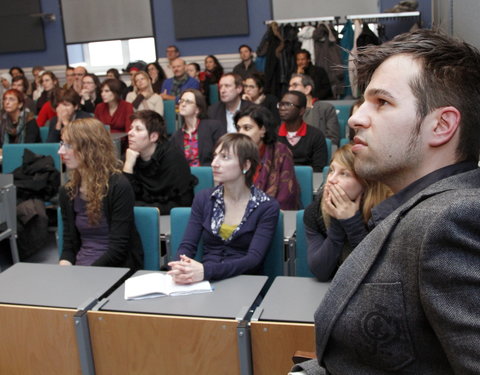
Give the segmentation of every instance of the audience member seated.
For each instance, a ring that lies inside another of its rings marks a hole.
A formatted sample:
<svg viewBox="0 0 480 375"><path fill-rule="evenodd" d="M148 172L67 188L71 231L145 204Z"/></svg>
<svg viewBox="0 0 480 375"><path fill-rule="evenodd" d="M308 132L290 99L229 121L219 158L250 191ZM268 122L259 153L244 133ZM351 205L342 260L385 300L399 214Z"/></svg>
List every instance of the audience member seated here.
<svg viewBox="0 0 480 375"><path fill-rule="evenodd" d="M200 83L195 79L190 77L186 72L186 64L184 60L179 57L172 62L173 76L172 78L169 78L164 81L162 87L162 98L165 100L174 100L177 102L180 96L181 92L187 89L191 88L196 89L200 89Z"/></svg>
<svg viewBox="0 0 480 375"><path fill-rule="evenodd" d="M200 77L199 77L201 69L199 64L194 62L195 63L191 63L187 64L187 68L186 69L189 76L199 81L200 81Z"/></svg>
<svg viewBox="0 0 480 375"><path fill-rule="evenodd" d="M110 127L111 132L127 132L130 130L131 122L130 118L133 113L133 108L132 104L127 102L121 98L121 91L122 87L120 81L116 79L106 79L101 85L101 95L103 102L98 104L95 109L95 117L100 120L103 124L111 126Z"/></svg>
<svg viewBox="0 0 480 375"><path fill-rule="evenodd" d="M66 81L62 87L62 88L66 89L73 88L73 85L75 80L74 67L68 66L66 68L65 75Z"/></svg>
<svg viewBox="0 0 480 375"><path fill-rule="evenodd" d="M91 113L85 112L80 110L80 97L73 88L67 90L63 89L58 89L55 96L53 103L56 112L56 116L49 120L47 124L49 128L47 139L47 142L52 143L60 142L61 136L61 132L62 128L76 119L80 119L92 117Z"/></svg>
<svg viewBox="0 0 480 375"><path fill-rule="evenodd" d="M173 61L178 58L180 57L180 52L176 45L169 45L166 49L166 57L168 61L168 63L162 66L163 69L166 75L166 78L171 78L174 76L173 67Z"/></svg>
<svg viewBox="0 0 480 375"><path fill-rule="evenodd" d="M271 112L274 117L275 123L278 127L280 123L280 119L277 106L278 100L274 95L264 93L265 81L263 73L253 73L246 78L243 83L244 95L243 93L242 99L257 104L259 104L265 107Z"/></svg>
<svg viewBox="0 0 480 375"><path fill-rule="evenodd" d="M74 68L74 73L75 79L73 83L73 87L75 91L79 94L81 94L81 91L83 87L83 78L88 72L85 67L81 66L78 66Z"/></svg>
<svg viewBox="0 0 480 375"><path fill-rule="evenodd" d="M192 203L196 178L191 175L189 166L182 153L177 147L168 142L163 117L156 112L149 110L143 110L135 113L132 117L132 127L128 134L128 141L129 147L126 151L125 161L123 171L133 187L136 199L136 205L159 207L161 215L167 215L173 207L190 206Z"/></svg>
<svg viewBox="0 0 480 375"><path fill-rule="evenodd" d="M9 73L12 78L17 77L25 77L25 74L22 68L17 66L14 66L9 69Z"/></svg>
<svg viewBox="0 0 480 375"><path fill-rule="evenodd" d="M152 110L158 113L163 116L164 112L164 106L162 97L158 94L154 93L151 82L150 76L145 71L139 71L133 74L132 83L134 91L128 93L125 101L132 103L134 110L135 111L147 109Z"/></svg>
<svg viewBox="0 0 480 375"><path fill-rule="evenodd" d="M297 210L300 205L300 191L298 183L296 179L292 154L286 145L277 141L277 125L272 115L266 108L259 105L254 105L238 112L235 116L235 121L238 132L249 136L259 148L260 162L254 175L253 180L255 186L278 201L281 209L286 210Z"/></svg>
<svg viewBox="0 0 480 375"><path fill-rule="evenodd" d="M226 134L220 138L215 150L215 154L212 166L215 179L221 183L217 187L203 190L195 196L187 229L178 250L176 260L169 263L171 269L169 273L177 284L187 284L205 280L220 280L242 274L257 274L261 272L262 265L275 232L279 214L278 202L251 184L259 161L257 145L248 137L242 134ZM197 246L203 240L203 256L201 262L194 260Z"/></svg>
<svg viewBox="0 0 480 375"><path fill-rule="evenodd" d="M28 96L27 97L27 92L29 87L29 83L25 76L16 76L12 78L12 81L11 88L19 91L24 95L25 99L25 108L29 109L30 112L34 114L36 113L36 105L35 101Z"/></svg>
<svg viewBox="0 0 480 375"><path fill-rule="evenodd" d="M179 113L182 119L182 128L177 130L173 135L171 140L183 153L190 166L210 166L213 159L214 146L219 138L225 133L225 129L218 120L207 119L207 108L205 98L199 90L189 89L182 93L179 103Z"/></svg>
<svg viewBox="0 0 480 375"><path fill-rule="evenodd" d="M314 88L312 96L320 100L333 99L333 95L329 78L327 73L322 67L313 65L311 61L311 55L309 51L303 49L295 54L296 62L296 68L294 73L301 74L305 74L309 76L313 79L314 83Z"/></svg>
<svg viewBox="0 0 480 375"><path fill-rule="evenodd" d="M332 144L338 145L340 138L340 127L335 107L330 103L323 101L319 101L312 97L314 85L313 79L310 76L302 74L293 74L289 83L289 91L299 91L305 94L307 98L307 107L303 118L306 123L312 126L319 128L326 137L332 140Z"/></svg>
<svg viewBox="0 0 480 375"><path fill-rule="evenodd" d="M101 122L93 118L79 119L65 126L62 131L62 142L58 151L69 171L69 180L60 190L59 196L63 225L63 250L59 260L59 265L73 265L142 268L143 264L143 252L141 242L135 226L134 217L134 205L135 199L132 187L121 171L121 163L115 156L115 150L109 134Z"/></svg>
<svg viewBox="0 0 480 375"><path fill-rule="evenodd" d="M239 75L232 73L225 73L219 81L219 87L220 101L212 105L208 109L208 117L220 121L223 127L225 132L229 133L236 132L235 124L233 119L236 112L253 104L251 102L241 99L243 88L243 83L241 78Z"/></svg>
<svg viewBox="0 0 480 375"><path fill-rule="evenodd" d="M214 55L208 55L205 59L205 71L200 73L199 77L201 85L201 90L207 99L207 103L211 104L209 101L210 85L214 84L218 84L218 83L224 72L223 66L221 64L218 60Z"/></svg>
<svg viewBox="0 0 480 375"><path fill-rule="evenodd" d="M259 73L257 69L253 60L253 55L252 50L250 46L244 44L239 47L239 51L241 62L234 67L233 73L238 74L244 81L249 76L255 73Z"/></svg>
<svg viewBox="0 0 480 375"><path fill-rule="evenodd" d="M47 71L42 73L40 78L43 90L41 94L36 103L37 112L40 116L40 111L47 102L51 101L54 94L54 89L58 87L58 80L54 73L50 71ZM45 122L51 117L46 116L49 117L44 120L42 119L39 123L37 120L38 126L44 126Z"/></svg>
<svg viewBox="0 0 480 375"><path fill-rule="evenodd" d="M2 97L3 107L0 119L0 145L12 143L36 143L41 142L40 134L33 113L24 108L25 101L24 96L21 92L15 89L10 89L5 91Z"/></svg>
<svg viewBox="0 0 480 375"><path fill-rule="evenodd" d="M41 73L45 71L45 68L42 66L34 66L32 69L32 74L34 78L30 86L30 91L28 91L28 92L32 98L32 99L36 101L40 97L43 90L43 88L41 82Z"/></svg>
<svg viewBox="0 0 480 375"><path fill-rule="evenodd" d="M354 155L352 151L352 146L348 144L340 148L335 152L330 165L329 173L321 194L305 209L304 218L308 255L308 265L311 272L321 281L327 281L333 277L338 267L367 234L367 223L371 215L371 209L392 194L390 189L379 182L369 182L357 176L354 169Z"/></svg>
<svg viewBox="0 0 480 375"><path fill-rule="evenodd" d="M97 105L102 102L100 91L100 82L97 76L91 73L87 73L82 79L82 89L80 93L81 99L81 110L93 114Z"/></svg>
<svg viewBox="0 0 480 375"><path fill-rule="evenodd" d="M322 172L323 167L328 164L328 154L327 147L324 135L319 129L307 124L303 121L303 117L306 107L306 98L304 94L298 91L288 91L278 104L280 117L283 122L280 126L279 131L279 141L287 145L291 151L296 165L308 165L312 167L315 172Z"/></svg>
<svg viewBox="0 0 480 375"><path fill-rule="evenodd" d="M153 92L157 94L161 94L161 90L163 83L166 78L166 77L165 73L163 69L158 63L159 62L153 62L148 64L147 65L147 72L151 80Z"/></svg>
<svg viewBox="0 0 480 375"><path fill-rule="evenodd" d="M119 71L115 68L111 68L107 70L106 77L108 79L116 79L120 82L122 95L121 96L122 99L125 99L129 91L129 89L126 84L121 78Z"/></svg>

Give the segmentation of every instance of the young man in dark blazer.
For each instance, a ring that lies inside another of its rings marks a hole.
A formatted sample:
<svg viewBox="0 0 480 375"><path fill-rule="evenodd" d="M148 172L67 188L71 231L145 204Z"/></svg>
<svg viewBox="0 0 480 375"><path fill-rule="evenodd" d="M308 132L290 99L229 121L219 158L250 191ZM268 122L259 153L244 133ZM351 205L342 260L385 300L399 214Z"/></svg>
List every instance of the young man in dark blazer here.
<svg viewBox="0 0 480 375"><path fill-rule="evenodd" d="M356 248L341 266L315 315L317 359L303 364L304 374L480 374L480 171L477 166L480 147L480 128L478 124L478 104L480 100L480 53L468 44L428 30L420 30L399 36L383 45L367 47L355 55L360 87L364 88L365 101L350 119L349 124L356 132L353 149L356 173L367 180L378 180L389 186L395 194L372 210L371 232Z"/></svg>

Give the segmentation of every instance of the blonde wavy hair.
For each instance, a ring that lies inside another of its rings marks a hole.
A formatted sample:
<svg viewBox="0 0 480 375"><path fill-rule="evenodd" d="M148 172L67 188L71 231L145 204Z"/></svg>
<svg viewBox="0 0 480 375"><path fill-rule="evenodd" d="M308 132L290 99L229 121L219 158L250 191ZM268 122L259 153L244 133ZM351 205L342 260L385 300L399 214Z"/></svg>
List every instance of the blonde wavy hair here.
<svg viewBox="0 0 480 375"><path fill-rule="evenodd" d="M360 209L364 222L367 223L371 216L371 209L387 198L392 195L392 191L384 184L376 181L368 181L363 179L356 174L354 168L354 155L352 151L352 144L347 144L336 150L332 158L332 162L335 161L352 172L354 176L365 189L362 195L360 205ZM327 214L324 205L324 200L322 199L321 209L324 222L327 229L330 225L331 216Z"/></svg>
<svg viewBox="0 0 480 375"><path fill-rule="evenodd" d="M154 94L152 83L151 79L147 72L143 71L137 71L139 72L135 72L132 78L132 84L134 88L135 93L138 94L140 93L136 84L136 78L139 76L144 76L146 79L148 83L148 87L147 89L148 95L144 97L148 98Z"/></svg>
<svg viewBox="0 0 480 375"><path fill-rule="evenodd" d="M88 221L90 225L97 225L100 221L102 215L103 205L103 199L107 194L109 186L109 180L112 174L121 173L121 167L122 163L116 158L114 146L109 133L101 122L94 118L88 118L84 119L78 119L65 126L62 131L62 140L66 143L70 144L75 155L79 163L79 167L69 171L69 181L64 185L71 200L78 194L81 184L85 188L84 195L86 202Z"/></svg>

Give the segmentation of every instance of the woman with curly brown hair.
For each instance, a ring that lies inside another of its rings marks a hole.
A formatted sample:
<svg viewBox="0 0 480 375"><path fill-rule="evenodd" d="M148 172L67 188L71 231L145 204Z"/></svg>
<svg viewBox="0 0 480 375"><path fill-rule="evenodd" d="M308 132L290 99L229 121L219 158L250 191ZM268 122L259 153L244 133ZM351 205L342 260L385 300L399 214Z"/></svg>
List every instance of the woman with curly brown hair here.
<svg viewBox="0 0 480 375"><path fill-rule="evenodd" d="M85 265L142 268L143 262L143 251L139 236L135 228L133 210L135 199L132 187L121 171L121 162L116 159L113 143L108 132L99 120L92 118L74 120L63 128L59 152L70 173L70 180L61 188L59 198L64 226L63 237L63 250L60 260L60 265Z"/></svg>

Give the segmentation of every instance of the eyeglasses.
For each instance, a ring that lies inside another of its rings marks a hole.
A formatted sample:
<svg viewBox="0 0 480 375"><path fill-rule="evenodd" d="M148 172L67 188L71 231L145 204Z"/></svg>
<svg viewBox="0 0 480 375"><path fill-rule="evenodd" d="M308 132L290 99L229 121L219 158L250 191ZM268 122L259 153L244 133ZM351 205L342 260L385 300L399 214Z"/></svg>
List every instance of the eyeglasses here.
<svg viewBox="0 0 480 375"><path fill-rule="evenodd" d="M63 147L68 150L74 149L72 148L74 147L70 144L63 142L65 141L60 141L60 148Z"/></svg>
<svg viewBox="0 0 480 375"><path fill-rule="evenodd" d="M197 104L194 101L186 99L180 99L178 102L179 105L184 104L188 105L195 104Z"/></svg>
<svg viewBox="0 0 480 375"><path fill-rule="evenodd" d="M301 108L300 106L290 102L284 102L282 101L277 103L277 108L279 109L283 107L284 108L290 108L294 107Z"/></svg>

